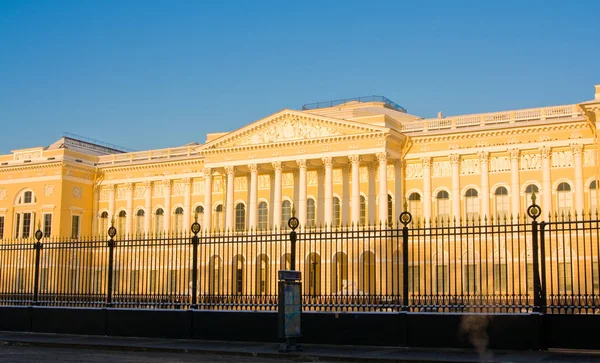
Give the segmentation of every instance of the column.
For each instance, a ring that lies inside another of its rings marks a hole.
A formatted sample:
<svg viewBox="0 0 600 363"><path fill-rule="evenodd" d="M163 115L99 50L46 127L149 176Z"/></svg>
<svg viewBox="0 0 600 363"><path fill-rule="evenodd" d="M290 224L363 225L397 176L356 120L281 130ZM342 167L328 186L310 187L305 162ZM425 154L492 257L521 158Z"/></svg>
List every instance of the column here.
<svg viewBox="0 0 600 363"><path fill-rule="evenodd" d="M387 175L387 162L388 154L384 152L376 154L379 162L379 223L385 225L387 224L388 220L388 198Z"/></svg>
<svg viewBox="0 0 600 363"><path fill-rule="evenodd" d="M153 185L152 181L147 181L144 183L145 189L145 201L144 230L147 235L152 230L151 226L152 206L152 185Z"/></svg>
<svg viewBox="0 0 600 363"><path fill-rule="evenodd" d="M540 216L540 220L545 220L552 211L552 201L551 178L551 169L550 165L551 151L549 147L544 146L540 150L541 155L542 159L542 188L541 193L543 198L542 199L541 208L542 206L542 215Z"/></svg>
<svg viewBox="0 0 600 363"><path fill-rule="evenodd" d="M324 222L327 228L331 227L333 220L333 182L332 171L333 173L332 164L332 157L326 157L322 159L324 165L325 173L325 180L324 217Z"/></svg>
<svg viewBox="0 0 600 363"><path fill-rule="evenodd" d="M203 171L205 183L204 208L204 215L203 226L205 231L212 231L212 188L213 184L212 177L212 172L211 168L204 168Z"/></svg>
<svg viewBox="0 0 600 363"><path fill-rule="evenodd" d="M395 196L394 215L394 225L398 225L399 221L398 219L400 215L404 210L404 198L402 190L402 183L403 161L397 159L394 163L394 192Z"/></svg>
<svg viewBox="0 0 600 363"><path fill-rule="evenodd" d="M282 211L282 166L281 162L273 162L272 165L274 169L274 188L272 208L273 222L272 224L275 229L279 229L281 227Z"/></svg>
<svg viewBox="0 0 600 363"><path fill-rule="evenodd" d="M367 165L368 169L368 192L367 209L368 207L367 214L367 224L374 224L376 221L375 217L376 209L376 189L375 180L376 168L376 164L371 162Z"/></svg>
<svg viewBox="0 0 600 363"><path fill-rule="evenodd" d="M130 237L133 233L133 190L134 186L133 183L126 183L126 195L127 199L126 204L126 226L125 235Z"/></svg>
<svg viewBox="0 0 600 363"><path fill-rule="evenodd" d="M480 162L480 171L481 197L481 216L483 221L487 220L489 221L492 216L490 213L490 201L489 178L489 152L483 151L478 153L479 158Z"/></svg>
<svg viewBox="0 0 600 363"><path fill-rule="evenodd" d="M184 188L184 207L183 205L184 212L183 219L184 221L182 227L183 231L189 231L192 222L191 221L191 186L192 182L191 178L183 178ZM176 231L179 232L181 231Z"/></svg>
<svg viewBox="0 0 600 363"><path fill-rule="evenodd" d="M256 231L258 224L258 219L257 221L258 213L258 166L255 164L248 165L250 171L249 194L249 230Z"/></svg>
<svg viewBox="0 0 600 363"><path fill-rule="evenodd" d="M360 159L359 155L350 155L349 159L351 163L351 175L352 179L351 194L351 221L354 226L358 226L360 222Z"/></svg>
<svg viewBox="0 0 600 363"><path fill-rule="evenodd" d="M519 161L520 149L514 149L510 150L511 168L511 204L512 218L522 217L523 215L520 210L520 194L519 165Z"/></svg>
<svg viewBox="0 0 600 363"><path fill-rule="evenodd" d="M432 202L431 179L431 157L421 157L422 167L423 189L423 216L425 220L424 225L428 225L431 221L432 215L432 208L431 210Z"/></svg>
<svg viewBox="0 0 600 363"><path fill-rule="evenodd" d="M94 215L93 224L93 230L92 232L94 236L98 235L102 233L105 233L105 231L98 231L99 209L99 200L100 188L99 184L94 186L93 199L93 217Z"/></svg>
<svg viewBox="0 0 600 363"><path fill-rule="evenodd" d="M225 214L226 212L225 229L227 231L234 231L234 194L235 170L233 166L226 166L225 168L227 188L226 186L226 203Z"/></svg>
<svg viewBox="0 0 600 363"><path fill-rule="evenodd" d="M316 172L317 172L317 195L318 193L316 211L317 212L316 217L317 217L316 222L317 226L322 226L324 225L325 193L325 181L324 168L318 168Z"/></svg>
<svg viewBox="0 0 600 363"><path fill-rule="evenodd" d="M108 186L108 207L109 227L110 227L112 223L116 222L115 211L115 198L116 186L117 185L113 184Z"/></svg>
<svg viewBox="0 0 600 363"><path fill-rule="evenodd" d="M164 210L163 229L165 233L169 233L171 224L171 192L173 180L167 179L163 180L164 186Z"/></svg>
<svg viewBox="0 0 600 363"><path fill-rule="evenodd" d="M348 166L344 165L341 170L342 170L342 188L341 211L341 220L342 226L347 226L348 224L350 210L349 195L349 170Z"/></svg>
<svg viewBox="0 0 600 363"><path fill-rule="evenodd" d="M583 169L583 160L582 162L583 145L579 144L572 144L571 147L573 155L574 160L575 188L575 214L578 219L582 219L584 215L584 192Z"/></svg>
<svg viewBox="0 0 600 363"><path fill-rule="evenodd" d="M298 218L301 226L304 228L306 224L307 220L307 169L306 160L297 160L297 164L299 168L299 179L298 202Z"/></svg>
<svg viewBox="0 0 600 363"><path fill-rule="evenodd" d="M460 171L459 167L460 157L458 154L452 154L450 156L452 172L452 194L451 198L452 204L452 214L456 221L461 221L461 206L460 183Z"/></svg>

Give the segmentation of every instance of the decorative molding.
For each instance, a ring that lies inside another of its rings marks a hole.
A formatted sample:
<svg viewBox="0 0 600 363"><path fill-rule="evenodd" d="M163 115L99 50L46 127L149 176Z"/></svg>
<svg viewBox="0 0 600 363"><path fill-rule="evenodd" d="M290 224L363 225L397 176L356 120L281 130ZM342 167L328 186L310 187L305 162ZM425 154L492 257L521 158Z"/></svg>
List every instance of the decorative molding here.
<svg viewBox="0 0 600 363"><path fill-rule="evenodd" d="M0 189L0 200L5 200L7 195L7 189Z"/></svg>
<svg viewBox="0 0 600 363"><path fill-rule="evenodd" d="M48 197L49 197L53 196L54 192L54 185L52 184L48 184L44 186L44 195Z"/></svg>
<svg viewBox="0 0 600 363"><path fill-rule="evenodd" d="M279 161L275 161L277 162L272 162L272 165L275 171L281 171L282 169L282 163Z"/></svg>
<svg viewBox="0 0 600 363"><path fill-rule="evenodd" d="M324 167L332 167L333 162L332 157L325 157L321 159L324 165Z"/></svg>
<svg viewBox="0 0 600 363"><path fill-rule="evenodd" d="M296 161L299 168L300 169L306 169L307 165L307 161L304 159L300 159L296 160Z"/></svg>
<svg viewBox="0 0 600 363"><path fill-rule="evenodd" d="M74 186L72 190L72 194L74 198L79 199L82 197L82 188L77 186Z"/></svg>

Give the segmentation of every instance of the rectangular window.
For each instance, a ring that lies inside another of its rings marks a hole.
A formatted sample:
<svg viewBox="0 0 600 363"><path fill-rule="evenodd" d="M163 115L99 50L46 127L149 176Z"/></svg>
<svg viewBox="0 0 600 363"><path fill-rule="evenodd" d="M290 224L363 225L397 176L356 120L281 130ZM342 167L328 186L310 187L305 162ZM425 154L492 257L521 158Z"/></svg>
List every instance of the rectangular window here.
<svg viewBox="0 0 600 363"><path fill-rule="evenodd" d="M43 217L43 237L49 237L51 236L52 220L52 214L44 214Z"/></svg>
<svg viewBox="0 0 600 363"><path fill-rule="evenodd" d="M420 271L419 266L409 266L408 269L408 287L409 293L419 293L420 287Z"/></svg>
<svg viewBox="0 0 600 363"><path fill-rule="evenodd" d="M4 216L0 216L0 239L3 239L4 237L4 229L5 221Z"/></svg>
<svg viewBox="0 0 600 363"><path fill-rule="evenodd" d="M493 275L494 283L494 290L496 293L501 292L506 292L507 290L507 282L506 278L507 270L507 265L505 264L494 264L494 277Z"/></svg>
<svg viewBox="0 0 600 363"><path fill-rule="evenodd" d="M477 264L468 264L463 267L463 293L468 294L472 294L477 292L478 288L477 279L476 280L477 272Z"/></svg>
<svg viewBox="0 0 600 363"><path fill-rule="evenodd" d="M14 238L17 239L20 237L19 234L20 228L21 214L16 214L15 217L15 228L14 232L15 232Z"/></svg>
<svg viewBox="0 0 600 363"><path fill-rule="evenodd" d="M80 226L80 216L76 215L73 215L72 218L72 230L71 237L72 239L76 239L79 238Z"/></svg>
<svg viewBox="0 0 600 363"><path fill-rule="evenodd" d="M30 232L32 224L32 213L23 213L22 233L22 238L29 238L30 236Z"/></svg>
<svg viewBox="0 0 600 363"><path fill-rule="evenodd" d="M450 212L451 206L450 199L446 198L444 199L438 199L438 210L437 217L439 222L444 221L449 221L450 219Z"/></svg>
<svg viewBox="0 0 600 363"><path fill-rule="evenodd" d="M508 195L497 195L496 198L496 215L498 219L503 220L509 216L509 199Z"/></svg>
<svg viewBox="0 0 600 363"><path fill-rule="evenodd" d="M479 216L479 198L477 197L465 197L465 201L466 217L468 223L475 222L478 220Z"/></svg>

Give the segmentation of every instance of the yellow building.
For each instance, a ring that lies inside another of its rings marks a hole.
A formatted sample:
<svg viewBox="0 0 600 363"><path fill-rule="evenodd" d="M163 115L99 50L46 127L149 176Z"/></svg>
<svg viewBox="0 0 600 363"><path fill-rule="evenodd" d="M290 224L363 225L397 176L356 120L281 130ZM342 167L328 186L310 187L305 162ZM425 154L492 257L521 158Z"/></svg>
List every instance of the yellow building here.
<svg viewBox="0 0 600 363"><path fill-rule="evenodd" d="M146 233L187 231L197 213L204 230L266 230L284 225L294 209L303 226L334 226L358 224L390 223L397 218L406 202L415 219L423 223L439 220L463 220L523 215L533 191L538 195L544 218L550 213L579 214L595 210L597 203L598 154L597 123L600 119L600 86L596 86L595 100L577 104L487 113L425 119L413 115L384 97L359 98L304 106L301 111L283 110L232 132L207 135L206 143L129 153L67 135L50 146L16 150L0 157L0 239L29 238L39 223L45 236L74 237L105 233L113 216L119 235Z"/></svg>

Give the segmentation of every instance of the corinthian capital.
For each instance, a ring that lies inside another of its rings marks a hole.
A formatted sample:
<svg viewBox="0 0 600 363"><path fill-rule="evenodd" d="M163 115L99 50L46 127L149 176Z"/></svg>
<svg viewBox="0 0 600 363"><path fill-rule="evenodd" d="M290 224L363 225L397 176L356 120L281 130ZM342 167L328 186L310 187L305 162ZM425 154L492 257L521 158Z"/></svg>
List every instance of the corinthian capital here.
<svg viewBox="0 0 600 363"><path fill-rule="evenodd" d="M387 162L389 155L387 152L379 152L381 153L377 153L376 156L380 164L381 163Z"/></svg>
<svg viewBox="0 0 600 363"><path fill-rule="evenodd" d="M460 155L458 154L451 154L450 156L450 160L452 164L457 165L460 161Z"/></svg>
<svg viewBox="0 0 600 363"><path fill-rule="evenodd" d="M431 157L422 157L421 160L422 166L427 168L431 166Z"/></svg>
<svg viewBox="0 0 600 363"><path fill-rule="evenodd" d="M306 169L307 165L307 161L304 159L300 159L296 160L297 164L300 169Z"/></svg>
<svg viewBox="0 0 600 363"><path fill-rule="evenodd" d="M360 162L360 156L356 154L352 155L349 155L348 157L349 161L353 164L356 164Z"/></svg>
<svg viewBox="0 0 600 363"><path fill-rule="evenodd" d="M579 144L572 144L571 146L572 152L574 156L581 156L583 151L583 145Z"/></svg>
<svg viewBox="0 0 600 363"><path fill-rule="evenodd" d="M509 151L510 155L510 159L513 160L519 160L520 154L520 150L518 149L513 149Z"/></svg>
<svg viewBox="0 0 600 363"><path fill-rule="evenodd" d="M205 178L207 177L211 177L212 175L212 169L207 167L206 166L203 170L203 173Z"/></svg>
<svg viewBox="0 0 600 363"><path fill-rule="evenodd" d="M235 170L234 166L225 166L224 169L227 175L233 175Z"/></svg>
<svg viewBox="0 0 600 363"><path fill-rule="evenodd" d="M477 153L479 154L478 155L479 159L482 163L487 162L488 162L489 158L489 153L485 151L481 151Z"/></svg>
<svg viewBox="0 0 600 363"><path fill-rule="evenodd" d="M551 150L549 147L545 146L544 145L541 149L540 147L540 151L542 159L548 159L550 158Z"/></svg>
<svg viewBox="0 0 600 363"><path fill-rule="evenodd" d="M325 157L321 159L323 160L322 161L325 167L332 167L332 158L330 157Z"/></svg>
<svg viewBox="0 0 600 363"><path fill-rule="evenodd" d="M252 164L248 165L248 167L251 173L256 173L258 171L258 167L257 164Z"/></svg>
<svg viewBox="0 0 600 363"><path fill-rule="evenodd" d="M282 163L278 161L276 162L272 162L272 165L275 171L281 171L282 169Z"/></svg>

